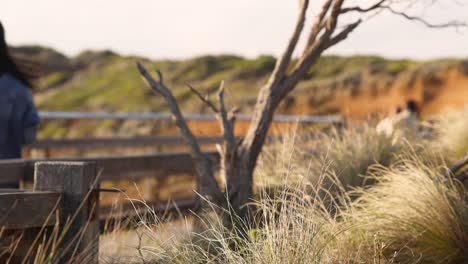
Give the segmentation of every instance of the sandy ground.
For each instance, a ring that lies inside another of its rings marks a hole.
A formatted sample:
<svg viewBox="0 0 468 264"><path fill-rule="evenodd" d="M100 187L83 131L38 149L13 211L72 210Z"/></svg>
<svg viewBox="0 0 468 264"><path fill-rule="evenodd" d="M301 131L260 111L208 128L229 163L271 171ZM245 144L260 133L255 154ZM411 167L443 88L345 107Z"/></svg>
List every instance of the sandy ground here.
<svg viewBox="0 0 468 264"><path fill-rule="evenodd" d="M147 261L162 253L162 246L167 247L174 243L182 240L190 234L192 227L192 219L188 218L184 219L180 219L147 227L143 226L133 230L120 230L100 236L100 262L105 263L129 263L133 262L140 263L144 263L143 259ZM148 226L153 221L148 220Z"/></svg>

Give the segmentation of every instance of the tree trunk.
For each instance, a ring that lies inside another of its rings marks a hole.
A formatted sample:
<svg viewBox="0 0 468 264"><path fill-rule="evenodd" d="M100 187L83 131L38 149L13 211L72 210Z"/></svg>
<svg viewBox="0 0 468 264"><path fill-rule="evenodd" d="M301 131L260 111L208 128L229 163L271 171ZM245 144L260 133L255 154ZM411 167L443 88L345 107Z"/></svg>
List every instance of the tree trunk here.
<svg viewBox="0 0 468 264"><path fill-rule="evenodd" d="M274 111L279 101L274 90L278 90L279 86L284 86L283 82L272 79L267 85L263 87L257 100L256 106L249 130L240 145L232 151L235 154L226 155L222 157L222 170L225 174L227 182L227 189L229 200L229 204L233 212L243 221L249 225L251 222L251 216L252 206L248 206L253 202L253 176L256 164L266 138L273 117Z"/></svg>
<svg viewBox="0 0 468 264"><path fill-rule="evenodd" d="M221 204L223 196L218 186L214 176L214 164L210 157L204 155L200 160L195 158L196 180L196 189L197 193L196 196L196 205L195 209L198 210L211 207L211 202L217 205Z"/></svg>
<svg viewBox="0 0 468 264"><path fill-rule="evenodd" d="M236 167L231 176L232 179L236 179L236 183L231 182L230 186L232 186L229 195L229 202L237 216L248 225L251 221L251 215L253 208L252 204L253 202L253 171L245 167L243 163L237 163Z"/></svg>
<svg viewBox="0 0 468 264"><path fill-rule="evenodd" d="M252 212L254 209L252 205L253 191L253 170L247 167L248 161L243 157L238 156L237 150L233 155L226 155L222 157L221 164L221 172L226 179L226 183L225 210L222 217L224 226L229 229L241 235L245 235L249 227L252 223Z"/></svg>

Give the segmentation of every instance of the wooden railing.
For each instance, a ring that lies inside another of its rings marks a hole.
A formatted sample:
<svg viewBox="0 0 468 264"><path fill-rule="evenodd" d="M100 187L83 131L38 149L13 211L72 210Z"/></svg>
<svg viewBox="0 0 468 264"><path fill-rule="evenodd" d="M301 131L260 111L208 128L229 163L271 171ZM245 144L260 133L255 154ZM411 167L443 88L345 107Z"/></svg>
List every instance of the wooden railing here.
<svg viewBox="0 0 468 264"><path fill-rule="evenodd" d="M0 190L0 230L20 230L23 235L21 246L9 256L15 258L29 258L29 248L33 245L34 237L45 234L44 228L55 225L59 226L58 232L66 232L64 221L81 210L86 210L78 215L84 214L90 219L95 219L91 226L83 220L73 222L70 228L78 232L81 228L90 229L91 234L82 234L86 237L98 236L103 220L110 218L133 216L140 210L147 210L149 205L154 212L162 211L192 209L196 202L192 199L176 200L169 204L154 204L149 202L145 204L125 204L116 216L112 206L98 206L99 186L100 181L136 180L148 177L157 177L162 178L184 174L194 175L193 163L188 153L167 153L126 157L122 156L90 158L80 158L58 159L53 162L42 160L10 160L0 161L0 182L21 181L34 182L33 190ZM81 241L85 246L93 245L97 249L97 240ZM4 238L0 242L0 247L6 247L10 242ZM64 239L63 243L75 243L72 238ZM218 161L218 154L211 152L213 159ZM84 246L78 246L83 252L85 252ZM63 253L65 257L71 258L68 253ZM93 208L93 212L88 211L91 205ZM90 214L96 215L91 218ZM61 219L59 223L57 219Z"/></svg>
<svg viewBox="0 0 468 264"><path fill-rule="evenodd" d="M80 162L95 162L99 171L101 171L99 178L100 181L134 180L149 177L168 177L172 175L183 174L190 174L194 173L193 161L188 153L156 153L154 154L127 156L116 156L86 157L59 158L47 159L35 159L23 160L25 159L0 160L0 183L4 182L19 181L33 181L34 169L34 163L42 161L60 161L69 162L73 161ZM215 152L208 152L216 161L219 155Z"/></svg>
<svg viewBox="0 0 468 264"><path fill-rule="evenodd" d="M9 191L0 192L0 223L2 234L0 238L0 263L28 263L46 261L38 259L38 252L43 251L43 257L54 263L98 263L99 237L98 198L96 177L97 177L96 165L92 163L80 162L37 162L34 168L34 186L32 191Z"/></svg>
<svg viewBox="0 0 468 264"><path fill-rule="evenodd" d="M39 152L43 158L50 158L61 154L68 151L80 155L85 155L94 154L93 152L99 151L112 152L112 150L125 148L134 151L138 149L148 149L154 152L161 152L171 150L181 150L185 149L186 144L182 137L176 136L156 136L154 137L115 138L97 138L75 139L41 139L32 144L25 147L23 151L25 157L29 157L33 156L33 150L36 154ZM221 137L205 136L206 137L201 136L196 138L201 146L209 146L223 142Z"/></svg>
<svg viewBox="0 0 468 264"><path fill-rule="evenodd" d="M186 144L182 137L176 136L158 136L156 137L147 137L125 138L100 138L78 139L61 139L57 140L53 139L42 139L28 146L27 149L45 150L50 149L54 149L58 150L63 149L73 149L82 150L102 148L138 147L161 146L181 146ZM202 145L211 144L216 144L222 142L222 137L197 137L197 141Z"/></svg>
<svg viewBox="0 0 468 264"><path fill-rule="evenodd" d="M127 120L127 119L150 120L171 120L173 115L166 113L160 113L156 112L150 113L117 113L95 112L59 112L43 111L39 113L41 119L88 119L92 120L115 119ZM273 122L304 123L338 123L342 121L341 116L337 115L275 115L273 118ZM184 119L192 121L217 121L215 115L209 114L184 114ZM236 116L238 121L249 121L252 116L240 114Z"/></svg>
<svg viewBox="0 0 468 264"><path fill-rule="evenodd" d="M56 224L60 227L58 232L67 232L64 222L77 212L85 211L79 221L74 221L70 228L77 232L83 228L92 234L83 234L83 237L98 236L100 223L98 220L104 220L110 217L116 217L111 206L100 207L97 202L99 190L98 185L100 181L136 180L147 177L158 177L162 178L180 174L194 174L193 162L187 153L168 153L126 157L122 156L107 157L58 159L54 162L37 160L10 160L0 161L0 182L19 181L34 181L33 190L0 190L0 230L20 230L23 235L21 246L9 257L18 258L30 258L29 253L35 237L45 234L44 228ZM194 199L174 200L170 207L159 204L126 204L117 217L123 217L133 215L140 209L147 209L148 205L155 211L165 211L175 209L192 209L195 204ZM95 251L97 247L97 240L93 239L92 241L80 241L84 246L76 246L85 252L85 246L94 245ZM10 242L4 238L0 242L0 247L6 247ZM97 220L92 223L84 223L86 217ZM63 243L75 243L72 238L64 239ZM218 155L213 151L212 156L214 160L218 160ZM65 257L70 258L69 253L63 253ZM90 206L94 207L93 212L89 211ZM63 215L56 215L59 211ZM96 215L91 218L90 213ZM62 219L58 223L56 219Z"/></svg>

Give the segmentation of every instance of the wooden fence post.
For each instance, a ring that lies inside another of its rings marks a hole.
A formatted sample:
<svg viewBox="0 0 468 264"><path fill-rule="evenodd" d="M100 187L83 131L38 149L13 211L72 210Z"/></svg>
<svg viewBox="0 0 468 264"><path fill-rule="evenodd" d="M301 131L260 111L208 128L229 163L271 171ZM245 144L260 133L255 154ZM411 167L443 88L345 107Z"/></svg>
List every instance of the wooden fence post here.
<svg viewBox="0 0 468 264"><path fill-rule="evenodd" d="M59 249L56 255L60 263L98 263L99 233L98 202L98 193L92 189L98 188L96 177L97 177L96 164L91 162L38 162L35 164L34 187L34 191L53 191L62 193L62 205L59 222L60 231L63 238L60 242Z"/></svg>

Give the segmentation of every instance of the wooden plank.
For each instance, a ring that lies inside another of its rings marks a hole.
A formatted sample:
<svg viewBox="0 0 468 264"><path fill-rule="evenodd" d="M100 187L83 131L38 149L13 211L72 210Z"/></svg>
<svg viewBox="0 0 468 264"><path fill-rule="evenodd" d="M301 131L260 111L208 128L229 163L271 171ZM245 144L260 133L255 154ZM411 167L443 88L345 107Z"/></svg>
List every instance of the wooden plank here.
<svg viewBox="0 0 468 264"><path fill-rule="evenodd" d="M189 174L194 173L193 161L188 153L158 153L152 154L133 156L110 156L87 158L78 157L74 158L62 158L43 160L6 160L0 161L0 182L15 180L33 181L33 166L35 162L47 161L86 162L97 162L98 170L102 170L99 180L134 180L149 177L163 177L180 174ZM217 152L208 152L217 163L219 160L219 156Z"/></svg>
<svg viewBox="0 0 468 264"><path fill-rule="evenodd" d="M49 226L55 224L56 217L54 216L56 209L60 208L61 202L61 194L56 192L26 192L22 193L0 193L0 226L6 230L13 229L23 229L36 227Z"/></svg>
<svg viewBox="0 0 468 264"><path fill-rule="evenodd" d="M30 162L25 160L17 159L10 159L8 160L0 160L0 183L6 182L10 182L19 181L26 175L33 175L33 167L32 167Z"/></svg>
<svg viewBox="0 0 468 264"><path fill-rule="evenodd" d="M193 161L188 153L174 153L172 154L162 154L144 155L128 157L105 157L93 159L103 171L102 172L101 180L114 180L127 179L134 180L146 176L165 177L169 175L189 173L194 173Z"/></svg>
<svg viewBox="0 0 468 264"><path fill-rule="evenodd" d="M4 193L8 194L15 193L23 193L28 192L27 190L19 189L14 189L4 188L0 188L0 194Z"/></svg>
<svg viewBox="0 0 468 264"><path fill-rule="evenodd" d="M98 263L99 233L99 224L98 213L99 207L98 200L98 193L93 189L97 188L96 181L97 172L96 169L96 164L89 162L39 162L35 164L35 174L34 191L53 191L62 192L62 205L59 226L63 238L60 242L59 251L52 262L63 263L67 263L71 260L75 263L83 263L78 259L86 257L88 263Z"/></svg>
<svg viewBox="0 0 468 264"><path fill-rule="evenodd" d="M80 150L89 149L106 148L129 147L141 147L164 146L178 146L186 144L183 138L171 136L161 136L157 137L149 137L127 138L98 138L76 139L60 139L62 140L44 139L40 140L30 145L26 148L27 150L36 149L75 149ZM222 142L222 137L198 137L197 139L200 144L214 144Z"/></svg>

